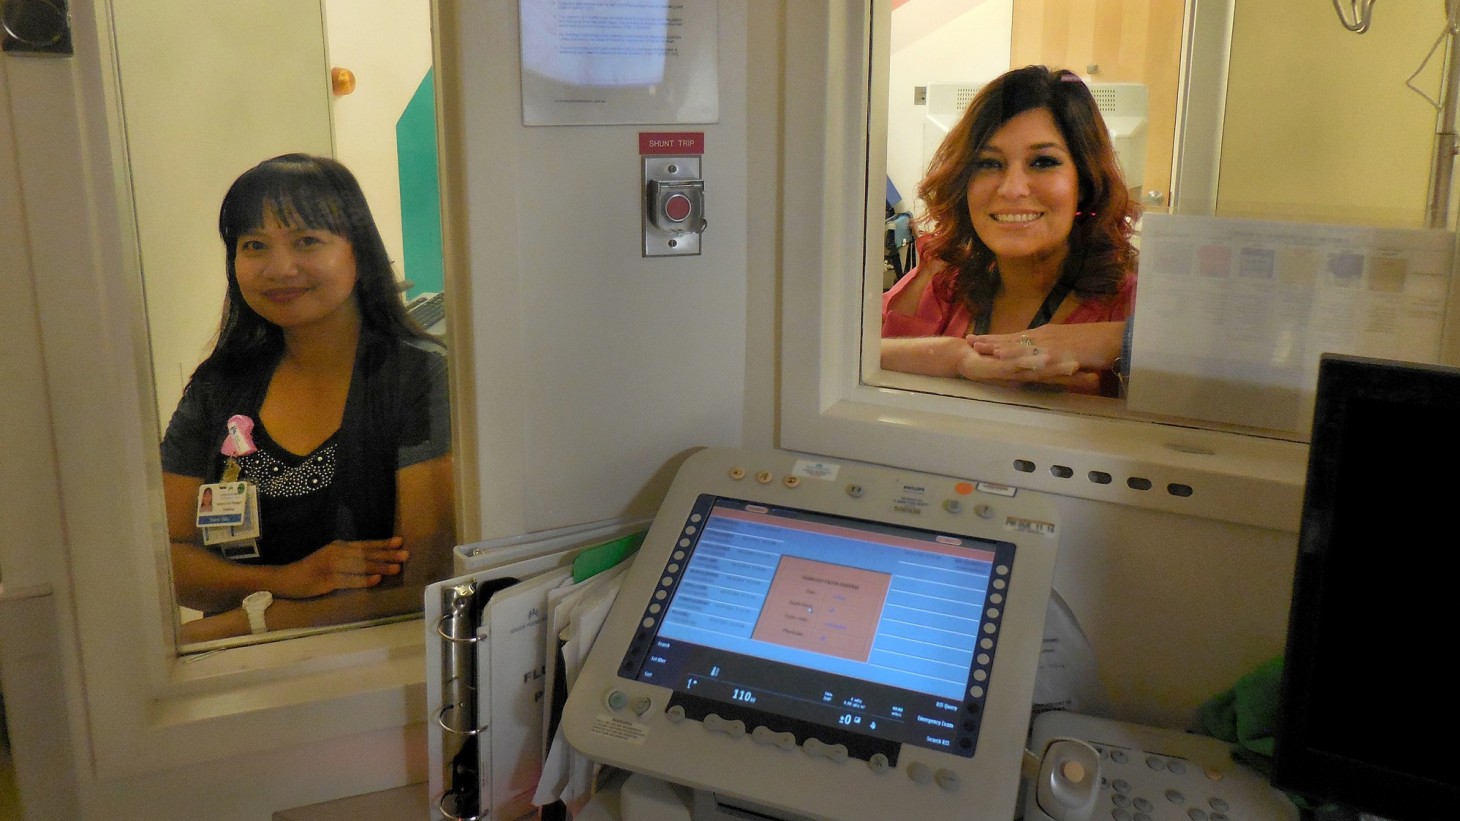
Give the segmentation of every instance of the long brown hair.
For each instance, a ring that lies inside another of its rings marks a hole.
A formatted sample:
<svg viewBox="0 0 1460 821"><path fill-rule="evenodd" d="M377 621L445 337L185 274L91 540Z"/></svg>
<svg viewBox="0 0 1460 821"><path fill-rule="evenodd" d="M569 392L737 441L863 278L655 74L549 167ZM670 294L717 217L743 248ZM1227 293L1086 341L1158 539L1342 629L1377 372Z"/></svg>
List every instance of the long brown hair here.
<svg viewBox="0 0 1460 821"><path fill-rule="evenodd" d="M984 85L939 147L918 190L927 208L921 225L930 236L923 255L943 262L946 268L932 283L943 300L964 304L972 311L990 305L1001 284L993 252L976 234L969 213L968 188L978 154L997 130L1013 118L1029 110L1048 109L1071 152L1079 181L1078 212L1069 237L1070 253L1064 263L1064 274L1081 299L1115 294L1126 274L1134 269L1137 253L1130 239L1140 206L1130 198L1105 123L1089 90L1075 73L1036 65L1013 70Z"/></svg>

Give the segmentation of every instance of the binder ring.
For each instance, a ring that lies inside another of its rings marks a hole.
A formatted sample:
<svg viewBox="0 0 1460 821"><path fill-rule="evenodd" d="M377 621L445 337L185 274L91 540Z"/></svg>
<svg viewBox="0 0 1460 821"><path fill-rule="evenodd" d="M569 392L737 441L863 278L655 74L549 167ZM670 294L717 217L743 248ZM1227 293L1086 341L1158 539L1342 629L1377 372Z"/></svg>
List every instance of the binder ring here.
<svg viewBox="0 0 1460 821"><path fill-rule="evenodd" d="M446 809L445 804L446 799L451 798L455 799L459 793L448 790L442 794L437 803L439 811L448 819L452 821L481 821L490 815L490 811L485 812L472 816L466 816L458 815Z"/></svg>
<svg viewBox="0 0 1460 821"><path fill-rule="evenodd" d="M487 729L491 725L484 725L476 729L468 730L460 730L450 726L446 723L445 718L447 712L455 709L459 705L449 704L445 704L438 712L436 719L439 726L445 731L454 735L469 737L474 736Z"/></svg>
<svg viewBox="0 0 1460 821"><path fill-rule="evenodd" d="M475 636L464 638L457 638L447 634L443 628L447 620L454 618L454 614L444 614L438 621L435 630L440 637L447 641L455 643L477 643L482 638L479 636Z"/></svg>

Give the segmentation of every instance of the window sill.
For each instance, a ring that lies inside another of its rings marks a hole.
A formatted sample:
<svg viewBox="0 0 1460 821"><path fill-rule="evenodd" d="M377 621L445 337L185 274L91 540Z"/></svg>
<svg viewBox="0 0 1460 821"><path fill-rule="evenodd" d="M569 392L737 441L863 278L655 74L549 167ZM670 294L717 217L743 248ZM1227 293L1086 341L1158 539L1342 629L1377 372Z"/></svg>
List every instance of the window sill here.
<svg viewBox="0 0 1460 821"><path fill-rule="evenodd" d="M149 701L136 733L104 733L98 737L98 772L105 777L129 776L229 756L260 752L342 736L419 724L425 715L425 659L422 621L417 619L179 657L170 664L170 678Z"/></svg>
<svg viewBox="0 0 1460 821"><path fill-rule="evenodd" d="M922 469L1049 493L1296 532L1306 472L1307 446L1301 442L1146 421L1119 410L1113 402L1095 397L1045 395L1017 405L1020 391L967 384L957 388L968 396L948 396L951 380L883 373L884 387L858 385L824 407L814 418L787 418L788 447Z"/></svg>

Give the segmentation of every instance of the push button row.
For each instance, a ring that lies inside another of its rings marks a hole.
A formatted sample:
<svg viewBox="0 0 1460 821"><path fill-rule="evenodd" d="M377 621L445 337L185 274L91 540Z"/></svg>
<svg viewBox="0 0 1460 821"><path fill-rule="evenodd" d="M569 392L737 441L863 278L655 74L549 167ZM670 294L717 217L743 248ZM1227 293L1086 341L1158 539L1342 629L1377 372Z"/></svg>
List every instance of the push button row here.
<svg viewBox="0 0 1460 821"><path fill-rule="evenodd" d="M960 782L958 774L952 770L944 769L935 770L931 767L920 762L915 762L909 766L907 771L910 779L919 784L935 783L946 791L956 790Z"/></svg>
<svg viewBox="0 0 1460 821"><path fill-rule="evenodd" d="M796 736L790 732L773 730L761 724L747 734L745 722L739 719L727 719L711 712L701 722L707 731L738 739L747 735L756 743L789 751L797 746ZM920 762L911 764L907 770L909 778L919 784L935 783L946 791L955 791L960 784L958 774L948 769L936 769ZM810 738L800 745L805 754L838 763L845 763L850 757L846 745L827 743L815 738ZM614 689L605 694L605 702L610 709L618 711L628 707L641 716L645 714L653 707L648 697L631 698L623 691ZM882 773L891 769L890 761L885 754L877 753L868 758L867 765L873 772ZM671 723L681 723L687 716L681 705L673 705L664 712Z"/></svg>

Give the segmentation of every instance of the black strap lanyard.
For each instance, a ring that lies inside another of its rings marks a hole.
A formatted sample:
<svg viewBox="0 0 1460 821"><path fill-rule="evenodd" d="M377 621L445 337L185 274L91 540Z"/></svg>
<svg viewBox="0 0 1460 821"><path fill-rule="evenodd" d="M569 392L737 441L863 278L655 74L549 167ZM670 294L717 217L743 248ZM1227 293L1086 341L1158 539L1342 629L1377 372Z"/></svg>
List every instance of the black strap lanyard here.
<svg viewBox="0 0 1460 821"><path fill-rule="evenodd" d="M1067 274L1059 280L1051 290L1028 326L1031 329L1047 324L1052 320L1054 314L1073 288L1073 283ZM973 327L973 333L980 335L987 334L991 323L992 303L982 308L974 320Z"/></svg>

